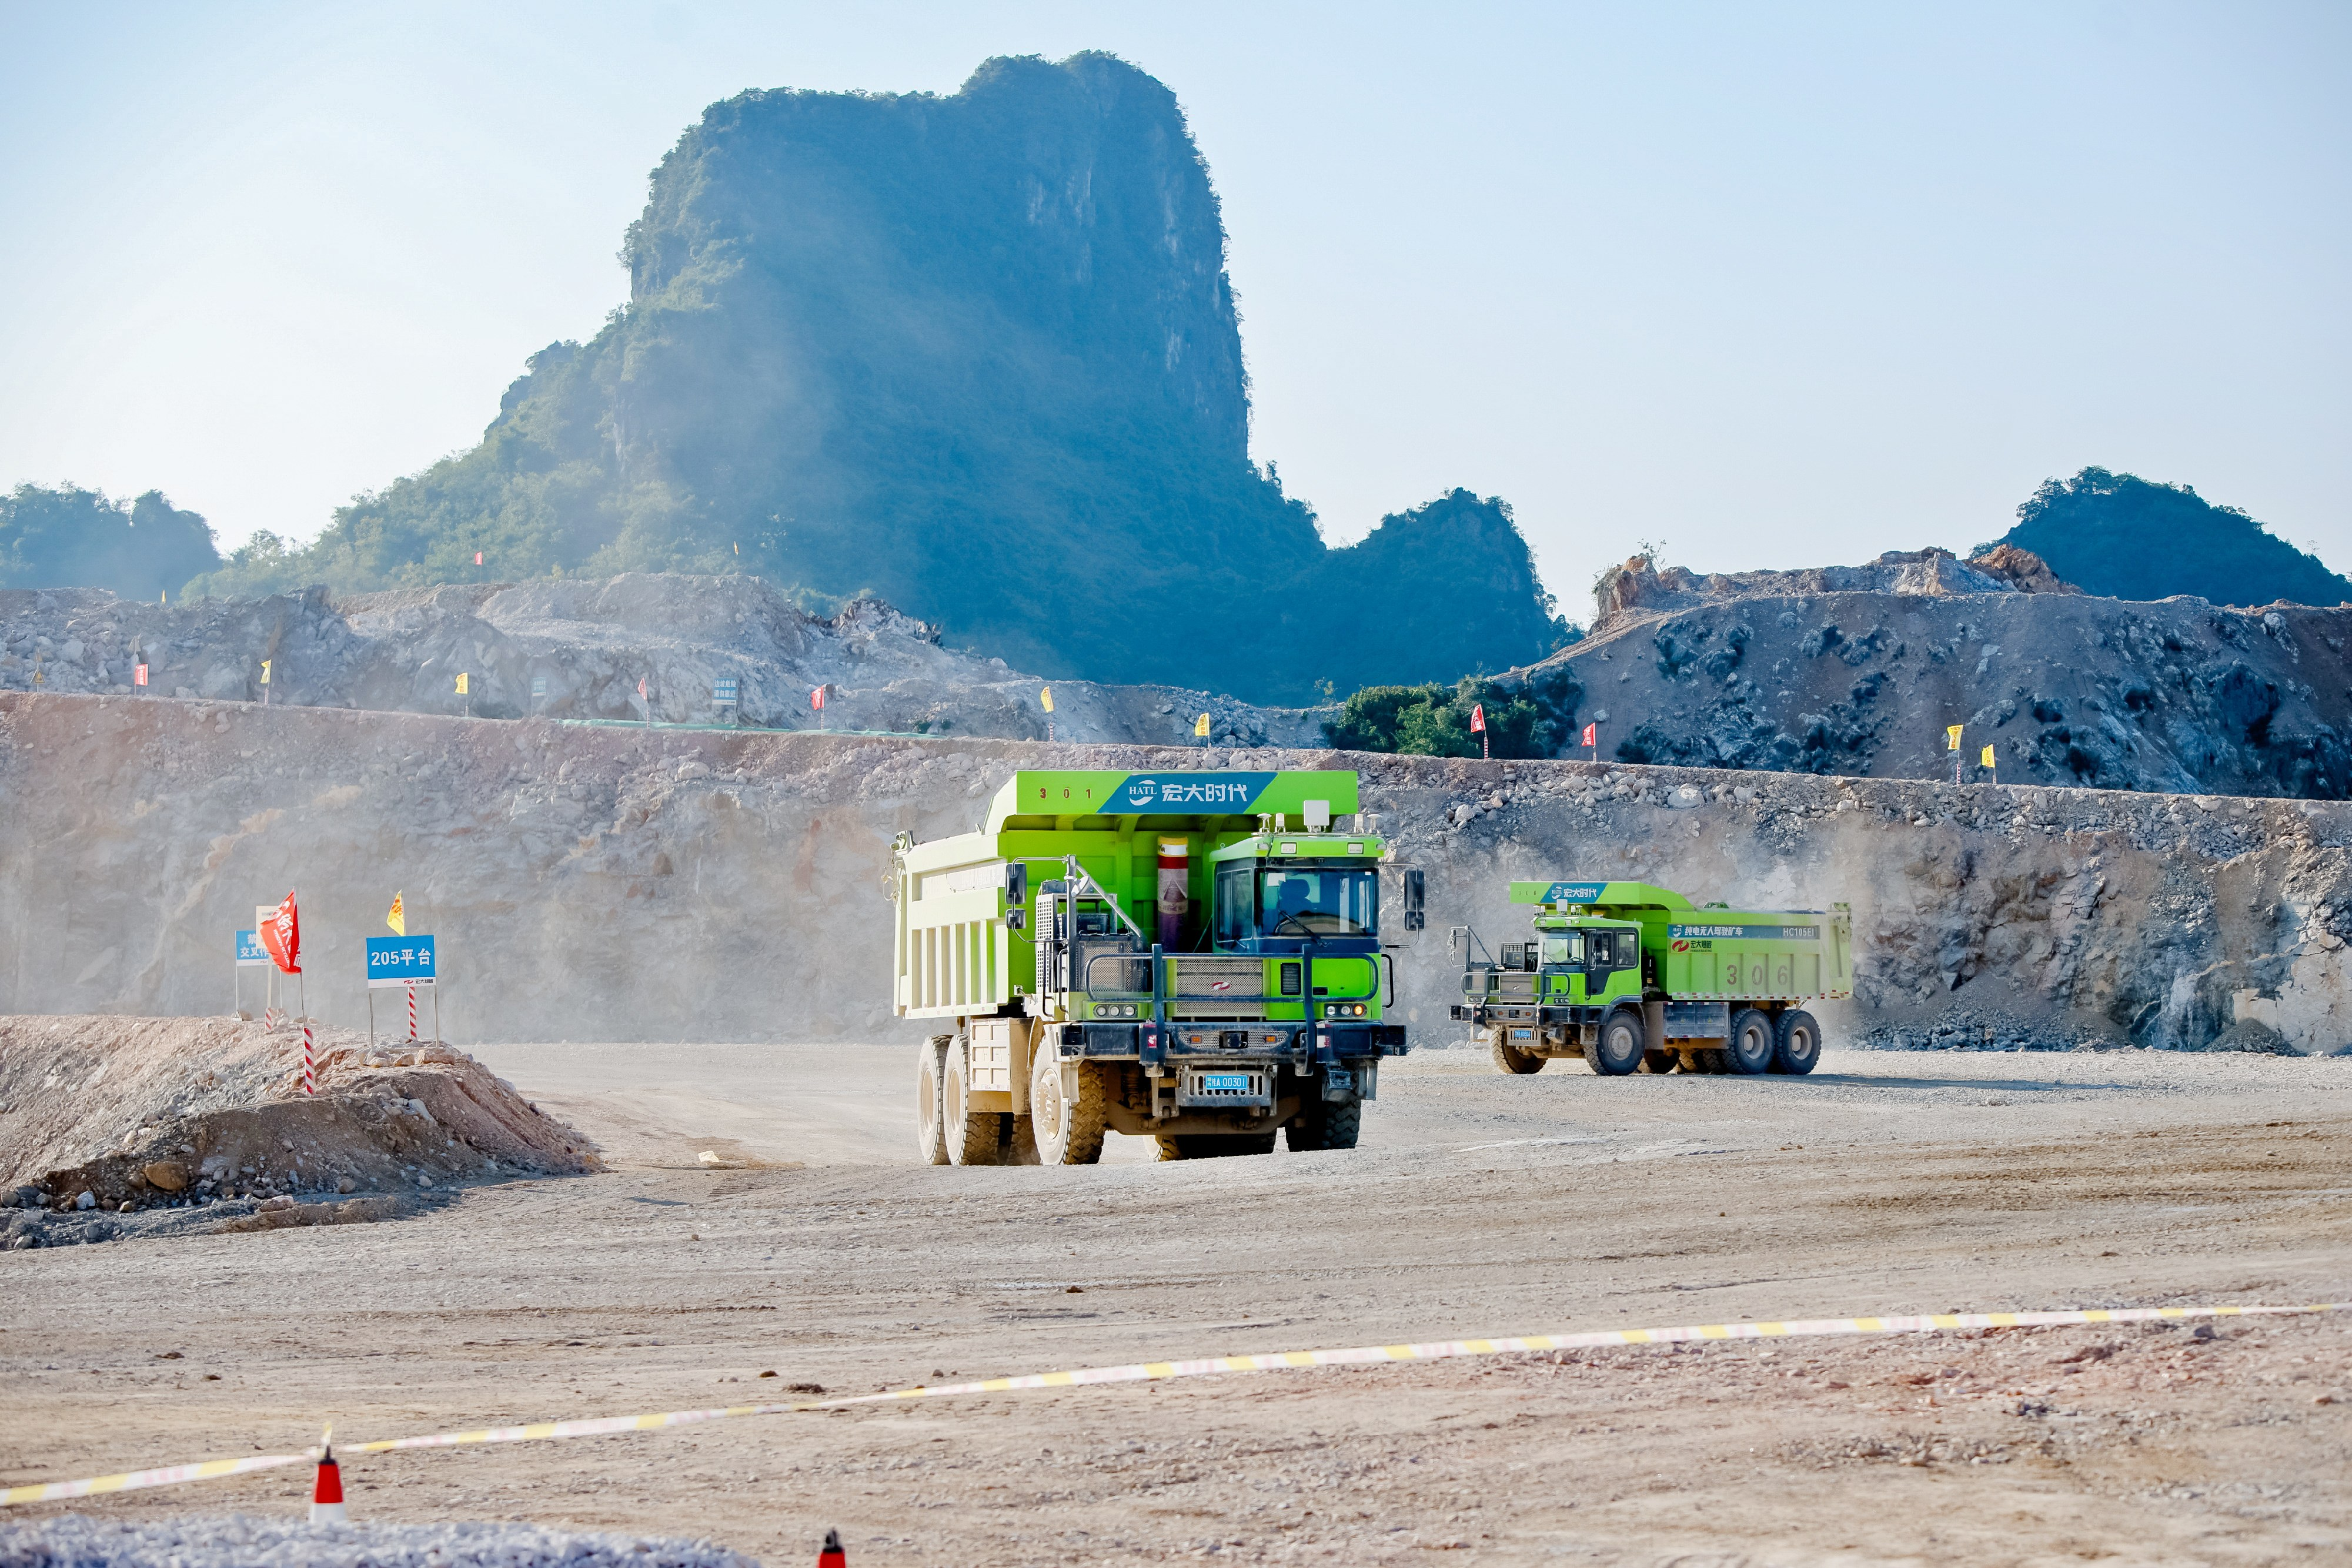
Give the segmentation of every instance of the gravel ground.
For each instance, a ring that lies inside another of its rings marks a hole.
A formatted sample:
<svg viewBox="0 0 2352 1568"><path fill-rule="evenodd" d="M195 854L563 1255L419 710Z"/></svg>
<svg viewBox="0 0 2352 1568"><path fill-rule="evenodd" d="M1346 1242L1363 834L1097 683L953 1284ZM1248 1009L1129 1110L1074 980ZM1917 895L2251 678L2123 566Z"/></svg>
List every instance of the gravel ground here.
<svg viewBox="0 0 2352 1568"><path fill-rule="evenodd" d="M70 1515L0 1525L0 1568L758 1568L751 1560L705 1541L686 1541L562 1531L524 1525L488 1523L311 1525L279 1518L185 1516L127 1520Z"/></svg>
<svg viewBox="0 0 2352 1568"><path fill-rule="evenodd" d="M483 1047L481 1060L604 1146L604 1173L466 1188L441 1210L394 1223L5 1253L0 1268L0 1476L12 1482L303 1446L328 1418L351 1441L515 1421L683 1408L1136 1360L1467 1335L1864 1313L2352 1298L2352 1061L2149 1053L1830 1053L1812 1079L1500 1077L1475 1052L1427 1052L1391 1064L1360 1151L1160 1166L1124 1139L1098 1168L933 1168L911 1164L901 1047ZM466 1517L715 1540L772 1562L802 1561L837 1525L855 1564L1335 1561L1654 1563L2281 1563L2352 1558L2352 1322L2330 1316L2173 1326L1662 1347L1213 1378L761 1418L612 1437L345 1457L355 1518L418 1522ZM77 1504L112 1520L154 1519L196 1507L296 1515L308 1481L273 1473ZM688 1169L709 1148L745 1168Z"/></svg>

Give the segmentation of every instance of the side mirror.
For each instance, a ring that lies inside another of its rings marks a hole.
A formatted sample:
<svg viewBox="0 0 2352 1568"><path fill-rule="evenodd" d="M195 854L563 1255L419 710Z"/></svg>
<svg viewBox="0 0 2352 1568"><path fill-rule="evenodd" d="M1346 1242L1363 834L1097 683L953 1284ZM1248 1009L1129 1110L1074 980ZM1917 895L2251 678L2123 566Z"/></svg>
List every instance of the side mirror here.
<svg viewBox="0 0 2352 1568"><path fill-rule="evenodd" d="M1403 872L1404 914L1404 926L1407 931L1417 931L1425 927L1423 872L1416 867Z"/></svg>
<svg viewBox="0 0 2352 1568"><path fill-rule="evenodd" d="M1005 876L1006 923L1009 929L1019 931L1026 929L1028 914L1028 869L1025 862L1014 862L1006 866Z"/></svg>

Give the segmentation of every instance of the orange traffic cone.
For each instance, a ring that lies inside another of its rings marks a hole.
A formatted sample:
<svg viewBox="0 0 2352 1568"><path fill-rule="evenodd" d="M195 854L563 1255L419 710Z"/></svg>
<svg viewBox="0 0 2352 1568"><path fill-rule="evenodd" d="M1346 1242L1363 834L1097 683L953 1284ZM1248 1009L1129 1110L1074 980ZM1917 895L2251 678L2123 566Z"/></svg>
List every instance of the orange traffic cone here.
<svg viewBox="0 0 2352 1568"><path fill-rule="evenodd" d="M341 1482L339 1466L331 1452L331 1428L330 1425L322 1440L320 1457L317 1469L313 1497L308 1520L312 1524L348 1522Z"/></svg>
<svg viewBox="0 0 2352 1568"><path fill-rule="evenodd" d="M818 1558L817 1568L845 1568L845 1556L837 1530L829 1530Z"/></svg>

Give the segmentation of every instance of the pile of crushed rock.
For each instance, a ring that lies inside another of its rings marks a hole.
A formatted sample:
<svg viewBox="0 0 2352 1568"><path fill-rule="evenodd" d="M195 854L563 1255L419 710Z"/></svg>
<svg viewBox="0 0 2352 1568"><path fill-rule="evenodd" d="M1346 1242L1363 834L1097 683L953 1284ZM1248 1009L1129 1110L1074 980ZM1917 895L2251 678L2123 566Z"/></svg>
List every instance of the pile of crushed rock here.
<svg viewBox="0 0 2352 1568"><path fill-rule="evenodd" d="M292 1519L187 1516L123 1519L68 1514L0 1523L0 1568L760 1568L756 1561L709 1542L567 1531L519 1523L399 1524L376 1522L313 1525Z"/></svg>
<svg viewBox="0 0 2352 1568"><path fill-rule="evenodd" d="M583 1173L596 1166L594 1146L462 1052L438 1044L370 1051L363 1038L341 1030L316 1030L316 1093L303 1091L301 1032L232 1018L20 1017L0 1017L0 1247L18 1249L193 1230L220 1231L385 1218L408 1210L448 1184L509 1176Z"/></svg>

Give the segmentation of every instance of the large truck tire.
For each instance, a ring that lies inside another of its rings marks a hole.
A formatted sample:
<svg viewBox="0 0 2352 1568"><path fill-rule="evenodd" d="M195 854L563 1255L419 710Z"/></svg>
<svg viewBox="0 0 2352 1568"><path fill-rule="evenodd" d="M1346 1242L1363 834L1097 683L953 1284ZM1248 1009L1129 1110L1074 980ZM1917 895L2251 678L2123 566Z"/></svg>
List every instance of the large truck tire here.
<svg viewBox="0 0 2352 1568"><path fill-rule="evenodd" d="M1324 1101L1310 1088L1300 1114L1282 1130L1286 1147L1294 1153L1355 1148L1360 1138L1362 1106L1360 1100L1337 1103Z"/></svg>
<svg viewBox="0 0 2352 1568"><path fill-rule="evenodd" d="M1674 1051L1653 1048L1644 1051L1639 1071L1646 1074L1664 1075L1672 1072L1679 1064L1679 1057Z"/></svg>
<svg viewBox="0 0 2352 1568"><path fill-rule="evenodd" d="M1529 1075L1542 1071L1547 1059L1538 1052L1518 1051L1508 1043L1508 1026L1496 1025L1490 1040L1490 1051L1493 1061L1499 1071L1509 1075Z"/></svg>
<svg viewBox="0 0 2352 1568"><path fill-rule="evenodd" d="M999 1164L1006 1139L1007 1113L974 1111L971 1105L971 1073L969 1040L959 1037L949 1046L942 1109L943 1134L950 1162L961 1166Z"/></svg>
<svg viewBox="0 0 2352 1568"><path fill-rule="evenodd" d="M1609 1014L1601 1025L1596 1043L1586 1047L1586 1059L1595 1074L1612 1076L1633 1074L1643 1063L1646 1043L1646 1032L1641 1010L1625 1006Z"/></svg>
<svg viewBox="0 0 2352 1568"><path fill-rule="evenodd" d="M1773 1067L1780 1072L1798 1075L1809 1074L1819 1062L1822 1039L1820 1027L1811 1015L1801 1009L1790 1009L1780 1016Z"/></svg>
<svg viewBox="0 0 2352 1568"><path fill-rule="evenodd" d="M1779 1043L1773 1019L1761 1009L1750 1008L1740 1010L1731 1018L1728 1039L1722 1051L1731 1072L1742 1075L1761 1075L1774 1069Z"/></svg>
<svg viewBox="0 0 2352 1568"><path fill-rule="evenodd" d="M1110 1087L1107 1081L1108 1069L1099 1062L1081 1061L1075 1066L1079 1092L1075 1102L1065 1095L1061 1062L1049 1043L1041 1043L1034 1052L1031 1087L1031 1131L1038 1163L1050 1166L1093 1165L1099 1160L1106 1133Z"/></svg>
<svg viewBox="0 0 2352 1568"><path fill-rule="evenodd" d="M944 1134L943 1100L946 1053L953 1037L933 1036L918 1046L918 1126L919 1155L929 1165L944 1165L950 1163Z"/></svg>

